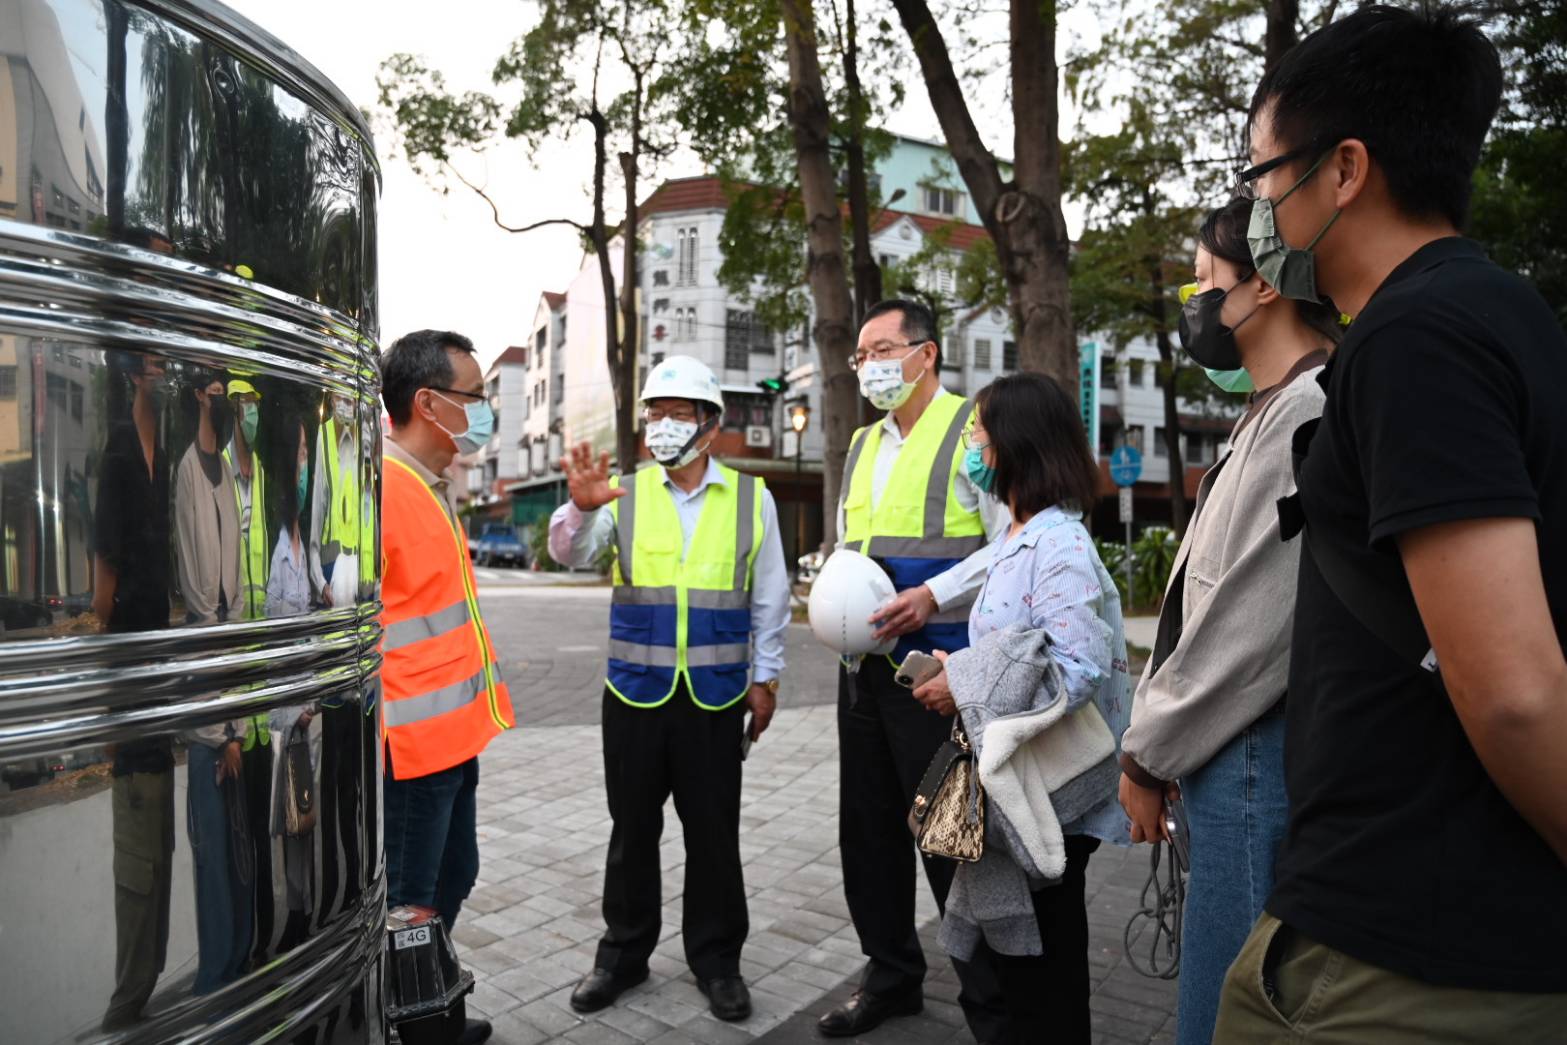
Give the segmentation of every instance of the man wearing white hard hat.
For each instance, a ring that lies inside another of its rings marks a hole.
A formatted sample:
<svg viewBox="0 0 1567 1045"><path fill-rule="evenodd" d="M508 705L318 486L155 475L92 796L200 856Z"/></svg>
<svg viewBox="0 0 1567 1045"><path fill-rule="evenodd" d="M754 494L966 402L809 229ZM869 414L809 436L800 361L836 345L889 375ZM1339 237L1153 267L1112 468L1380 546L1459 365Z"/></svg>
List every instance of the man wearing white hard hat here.
<svg viewBox="0 0 1567 1045"><path fill-rule="evenodd" d="M916 852L905 819L922 775L950 731L951 720L928 710L894 680L894 668L912 651L956 651L968 645L967 619L990 562L989 544L1010 525L1006 507L983 493L964 470L961 440L973 413L972 402L943 390L940 380L941 351L931 310L915 302L890 299L871 308L863 321L853 359L862 394L886 416L854 433L845 465L838 514L839 548L862 553L883 570L897 594L872 615L877 646L858 660L854 673L841 668L838 718L841 766L840 843L846 901L867 962L857 992L819 1020L818 1031L829 1038L862 1035L892 1017L921 1011L926 966L915 924ZM978 1042L1011 1040L997 976L983 951L970 962L955 962L962 989L958 1000ZM926 876L939 907L945 904L955 865L946 859L923 857ZM820 586L835 563L830 557L815 585Z"/></svg>
<svg viewBox="0 0 1567 1045"><path fill-rule="evenodd" d="M739 850L741 763L746 749L768 726L775 708L789 614L789 585L773 498L760 479L719 464L709 453L724 408L719 385L711 370L696 359L677 355L654 366L641 395L645 442L658 467L642 468L628 482L610 474L608 453L595 456L585 442L561 460L571 497L550 519L549 550L556 560L579 568L592 564L607 546L615 549L607 674L602 720L607 796L613 825L607 858L603 906L606 928L592 969L570 997L573 1008L584 1013L601 1009L648 976L648 960L659 939L662 897L659 848L665 801L672 794L684 831L686 862L682 932L687 961L715 1016L725 1020L745 1019L752 1007L738 964L749 924Z"/></svg>

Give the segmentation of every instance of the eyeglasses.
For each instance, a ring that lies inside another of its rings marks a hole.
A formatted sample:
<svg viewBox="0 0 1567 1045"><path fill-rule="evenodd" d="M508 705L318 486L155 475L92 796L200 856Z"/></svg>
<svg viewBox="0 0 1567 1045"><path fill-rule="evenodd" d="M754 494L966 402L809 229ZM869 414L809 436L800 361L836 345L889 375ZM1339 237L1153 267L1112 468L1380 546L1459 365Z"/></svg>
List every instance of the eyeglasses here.
<svg viewBox="0 0 1567 1045"><path fill-rule="evenodd" d="M983 434L982 430L972 429L965 430L962 434L961 439L962 446L966 450L977 449L982 450L990 447L988 441L983 442L979 442L976 432Z"/></svg>
<svg viewBox="0 0 1567 1045"><path fill-rule="evenodd" d="M1287 164L1304 156L1316 153L1327 138L1318 138L1273 158L1249 167L1235 169L1233 176L1234 180L1233 189L1236 196L1253 201L1258 198L1256 183L1261 177Z"/></svg>
<svg viewBox="0 0 1567 1045"><path fill-rule="evenodd" d="M847 359L851 369L857 370L865 363L871 361L884 361L892 358L899 349L921 347L928 341L911 341L902 343L886 342L880 342L863 351L857 351Z"/></svg>
<svg viewBox="0 0 1567 1045"><path fill-rule="evenodd" d="M486 398L485 394L481 392L478 393L439 386L426 386L433 391L442 392L465 397L477 400L482 400Z"/></svg>
<svg viewBox="0 0 1567 1045"><path fill-rule="evenodd" d="M667 418L682 423L696 423L698 419L695 410L690 408L676 408L672 410L666 410L661 408L647 407L642 412L642 417L648 423L655 423Z"/></svg>

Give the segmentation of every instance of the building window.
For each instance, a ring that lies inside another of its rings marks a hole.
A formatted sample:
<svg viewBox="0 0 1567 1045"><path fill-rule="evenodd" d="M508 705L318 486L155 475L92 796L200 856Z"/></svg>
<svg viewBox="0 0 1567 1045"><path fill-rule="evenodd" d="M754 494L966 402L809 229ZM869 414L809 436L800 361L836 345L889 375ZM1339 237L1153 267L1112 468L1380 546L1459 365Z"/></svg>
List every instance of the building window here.
<svg viewBox="0 0 1567 1045"><path fill-rule="evenodd" d="M923 189L924 209L927 213L951 216L958 214L958 209L960 194L951 189L928 186Z"/></svg>
<svg viewBox="0 0 1567 1045"><path fill-rule="evenodd" d="M0 365L0 400L15 400L17 396L17 365Z"/></svg>
<svg viewBox="0 0 1567 1045"><path fill-rule="evenodd" d="M1115 355L1106 354L1101 356L1101 384L1103 389L1112 390L1118 388L1119 383L1118 370Z"/></svg>
<svg viewBox="0 0 1567 1045"><path fill-rule="evenodd" d="M69 384L70 406L71 416L74 421L79 422L83 421L84 397L84 386L72 380Z"/></svg>
<svg viewBox="0 0 1567 1045"><path fill-rule="evenodd" d="M553 391L553 404L558 405L562 404L564 399L564 380L554 382Z"/></svg>
<svg viewBox="0 0 1567 1045"><path fill-rule="evenodd" d="M955 292L956 286L956 279L954 271L950 268L943 266L936 269L934 275L935 290L941 294L951 294Z"/></svg>
<svg viewBox="0 0 1567 1045"><path fill-rule="evenodd" d="M1100 428L1100 444L1098 450L1100 456L1109 457L1120 443L1120 428L1118 424L1102 422Z"/></svg>
<svg viewBox="0 0 1567 1045"><path fill-rule="evenodd" d="M1130 359L1129 364L1129 384L1133 387L1146 387L1146 361L1139 359Z"/></svg>
<svg viewBox="0 0 1567 1045"><path fill-rule="evenodd" d="M757 320L752 312L730 309L726 316L725 365L727 369L743 370L748 368L750 354L773 355L775 350L771 331Z"/></svg>
<svg viewBox="0 0 1567 1045"><path fill-rule="evenodd" d="M963 339L955 339L943 346L943 366L948 369L961 370L964 364L965 348Z"/></svg>
<svg viewBox="0 0 1567 1045"><path fill-rule="evenodd" d="M721 425L723 430L741 432L748 426L770 427L772 420L771 398L760 394L738 393L725 396L725 408Z"/></svg>
<svg viewBox="0 0 1567 1045"><path fill-rule="evenodd" d="M67 407L66 380L58 374L46 374L46 398L49 405L64 411Z"/></svg>
<svg viewBox="0 0 1567 1045"><path fill-rule="evenodd" d="M1166 436L1166 429L1163 427L1155 427L1151 452L1152 456L1156 458L1163 458L1167 456L1166 444L1165 440Z"/></svg>
<svg viewBox="0 0 1567 1045"><path fill-rule="evenodd" d="M678 249L676 285L692 286L696 284L698 233L697 227L688 227L679 230L677 234Z"/></svg>
<svg viewBox="0 0 1567 1045"><path fill-rule="evenodd" d="M1012 372L1018 370L1018 352L1015 341L1006 340L1003 344L1003 358L1002 365L1005 372Z"/></svg>
<svg viewBox="0 0 1567 1045"><path fill-rule="evenodd" d="M650 363L650 369L655 368L663 362L666 354L661 351L656 351L651 354Z"/></svg>
<svg viewBox="0 0 1567 1045"><path fill-rule="evenodd" d="M992 369L992 342L988 339L976 339L974 343L973 365L976 370L988 371Z"/></svg>
<svg viewBox="0 0 1567 1045"><path fill-rule="evenodd" d="M653 270L652 277L652 284L655 288L660 287L665 287L669 285L668 271L663 269Z"/></svg>

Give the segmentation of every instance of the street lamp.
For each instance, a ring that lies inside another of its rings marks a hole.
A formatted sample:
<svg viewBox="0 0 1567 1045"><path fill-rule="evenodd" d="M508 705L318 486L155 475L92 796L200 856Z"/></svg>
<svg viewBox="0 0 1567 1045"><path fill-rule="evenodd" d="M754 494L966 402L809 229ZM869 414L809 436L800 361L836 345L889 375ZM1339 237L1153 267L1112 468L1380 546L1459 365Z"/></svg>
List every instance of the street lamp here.
<svg viewBox="0 0 1567 1045"><path fill-rule="evenodd" d="M790 425L796 436L796 450L795 454L796 472L796 502L797 506L794 548L794 559L797 570L802 546L805 511L805 499L802 489L802 469L803 433L808 424L810 413L809 403L803 398L790 404L788 408Z"/></svg>

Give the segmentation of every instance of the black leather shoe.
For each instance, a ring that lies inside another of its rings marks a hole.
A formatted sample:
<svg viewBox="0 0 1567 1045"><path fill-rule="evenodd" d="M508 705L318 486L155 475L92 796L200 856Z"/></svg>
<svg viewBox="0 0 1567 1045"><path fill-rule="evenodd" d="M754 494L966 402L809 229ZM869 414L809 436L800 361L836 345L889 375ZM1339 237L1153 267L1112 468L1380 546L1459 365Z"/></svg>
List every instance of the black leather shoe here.
<svg viewBox="0 0 1567 1045"><path fill-rule="evenodd" d="M463 1030L457 1040L459 1045L481 1045L492 1036L492 1027L488 1020L468 1018L465 1022Z"/></svg>
<svg viewBox="0 0 1567 1045"><path fill-rule="evenodd" d="M576 1012L591 1013L609 1006L625 991L645 981L649 977L646 968L638 975L618 976L606 969L595 968L577 986L570 998L570 1005Z"/></svg>
<svg viewBox="0 0 1567 1045"><path fill-rule="evenodd" d="M752 1006L749 991L743 979L736 975L698 981L699 990L709 999L711 1012L717 1019L729 1022L744 1020L752 1014Z"/></svg>
<svg viewBox="0 0 1567 1045"><path fill-rule="evenodd" d="M923 1008L923 994L917 991L897 996L881 997L859 990L844 1004L828 1012L818 1020L818 1031L825 1037L848 1037L867 1033L891 1017L919 1014Z"/></svg>

